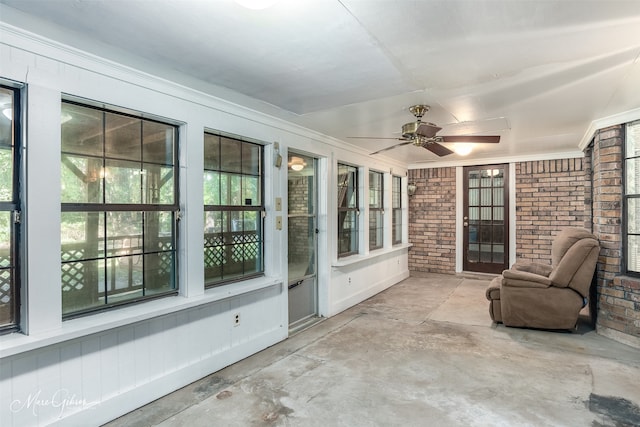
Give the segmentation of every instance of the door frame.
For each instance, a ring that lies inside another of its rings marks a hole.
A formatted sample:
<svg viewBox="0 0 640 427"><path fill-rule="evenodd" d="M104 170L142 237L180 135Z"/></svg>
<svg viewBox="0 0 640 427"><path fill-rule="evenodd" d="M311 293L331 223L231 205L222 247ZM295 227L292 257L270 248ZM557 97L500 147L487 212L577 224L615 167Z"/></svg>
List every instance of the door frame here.
<svg viewBox="0 0 640 427"><path fill-rule="evenodd" d="M320 257L321 252L320 247L321 236L320 235L321 187L320 178L321 176L322 158L314 154L288 148L286 158L297 155L309 157L313 159L314 167L314 176L313 185L314 189L313 200L314 214L308 217L313 217L315 226L314 243L314 264L314 274L310 275L306 275L298 279L298 285L311 279L314 281L313 287L315 292L313 296L314 316L318 317L322 316L321 304ZM289 257L287 256L287 261L285 265L287 294L290 295L293 281L289 274ZM288 182L290 172L288 166L286 171L287 179L286 202L287 210L286 214L287 222L287 229L288 231L289 219L288 207L289 205L289 197ZM293 325L299 324L303 327L307 324L301 319L289 324L290 330L296 330L296 325L291 329ZM289 237L287 232L286 247L287 255L289 252L289 247L288 243Z"/></svg>
<svg viewBox="0 0 640 427"><path fill-rule="evenodd" d="M508 182L506 188L508 188L508 212L508 267L510 267L516 262L516 206L515 202L516 186L516 168L514 162L492 162L482 165L468 164L466 165L456 166L456 245L455 272L460 273L464 272L464 214L464 166L470 166L487 167L504 164L508 164Z"/></svg>

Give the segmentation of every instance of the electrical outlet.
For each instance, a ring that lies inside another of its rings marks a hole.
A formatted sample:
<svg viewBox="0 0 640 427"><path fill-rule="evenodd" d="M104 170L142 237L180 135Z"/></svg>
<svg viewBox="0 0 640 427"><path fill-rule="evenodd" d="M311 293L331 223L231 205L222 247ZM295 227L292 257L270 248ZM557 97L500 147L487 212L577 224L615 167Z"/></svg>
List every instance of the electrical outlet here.
<svg viewBox="0 0 640 427"><path fill-rule="evenodd" d="M277 216L276 219L276 229L278 230L282 230L282 216Z"/></svg>
<svg viewBox="0 0 640 427"><path fill-rule="evenodd" d="M239 326L240 322L240 315L239 313L235 313L233 317L234 326Z"/></svg>
<svg viewBox="0 0 640 427"><path fill-rule="evenodd" d="M351 277L348 277L348 283L351 284Z"/></svg>
<svg viewBox="0 0 640 427"><path fill-rule="evenodd" d="M281 211L282 209L282 198L280 197L276 197L275 200L275 210L277 211Z"/></svg>

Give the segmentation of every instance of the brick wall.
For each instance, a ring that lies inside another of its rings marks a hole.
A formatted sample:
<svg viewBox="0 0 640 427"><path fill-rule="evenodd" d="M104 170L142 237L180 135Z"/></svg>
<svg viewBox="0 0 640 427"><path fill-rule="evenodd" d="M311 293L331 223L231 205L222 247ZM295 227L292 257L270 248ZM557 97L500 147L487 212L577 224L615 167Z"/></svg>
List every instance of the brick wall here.
<svg viewBox="0 0 640 427"><path fill-rule="evenodd" d="M455 251L456 175L455 167L443 168L410 170L408 181L416 183L417 191L409 200L409 240L413 245L409 252L409 270L420 272L434 272L451 274L455 272Z"/></svg>
<svg viewBox="0 0 640 427"><path fill-rule="evenodd" d="M623 126L614 126L597 131L594 140L587 152L592 157L593 169L592 189L593 207L593 232L598 236L601 246L597 270L598 315L597 326L599 332L634 345L640 345L640 279L621 276L622 268L622 207L623 185L622 165L623 157Z"/></svg>
<svg viewBox="0 0 640 427"><path fill-rule="evenodd" d="M568 227L584 227L591 230L591 209L585 209L585 194L590 194L590 185L585 164L591 163L579 158L565 159L522 162L516 163L516 192L515 196L516 210L516 255L518 259L547 263L551 263L551 246L553 238L562 229Z"/></svg>

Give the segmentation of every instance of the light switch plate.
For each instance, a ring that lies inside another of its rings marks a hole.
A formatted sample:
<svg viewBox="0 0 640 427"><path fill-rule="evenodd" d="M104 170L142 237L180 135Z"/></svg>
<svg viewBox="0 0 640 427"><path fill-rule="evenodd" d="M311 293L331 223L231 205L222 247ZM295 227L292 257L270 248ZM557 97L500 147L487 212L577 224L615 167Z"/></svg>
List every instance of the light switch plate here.
<svg viewBox="0 0 640 427"><path fill-rule="evenodd" d="M275 200L275 210L277 211L281 211L282 209L282 198L280 197L276 197Z"/></svg>
<svg viewBox="0 0 640 427"><path fill-rule="evenodd" d="M282 230L282 216L276 216L276 229L278 230Z"/></svg>

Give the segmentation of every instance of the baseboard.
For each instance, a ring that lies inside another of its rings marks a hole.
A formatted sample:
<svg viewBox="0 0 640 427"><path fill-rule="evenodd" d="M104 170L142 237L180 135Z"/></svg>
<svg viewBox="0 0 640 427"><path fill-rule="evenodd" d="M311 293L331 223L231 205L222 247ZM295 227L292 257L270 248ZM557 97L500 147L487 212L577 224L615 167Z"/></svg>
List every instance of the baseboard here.
<svg viewBox="0 0 640 427"><path fill-rule="evenodd" d="M628 334L606 327L600 325L596 325L596 332L601 335L621 343L635 348L640 349L640 337L636 337L632 335Z"/></svg>
<svg viewBox="0 0 640 427"><path fill-rule="evenodd" d="M408 270L381 281L346 298L335 302L330 309L330 313L329 317L333 316L383 291L405 279L411 276Z"/></svg>

